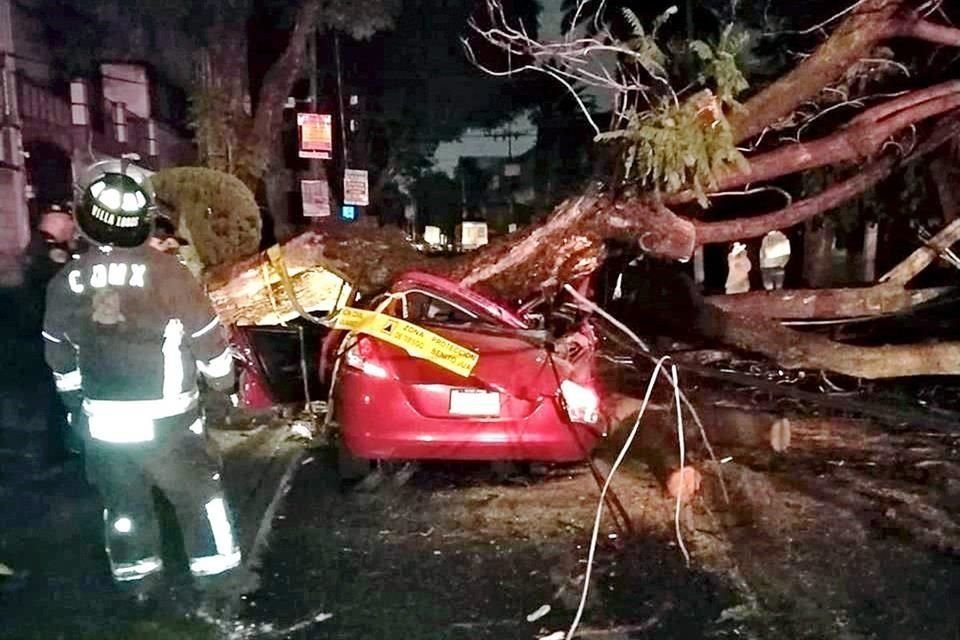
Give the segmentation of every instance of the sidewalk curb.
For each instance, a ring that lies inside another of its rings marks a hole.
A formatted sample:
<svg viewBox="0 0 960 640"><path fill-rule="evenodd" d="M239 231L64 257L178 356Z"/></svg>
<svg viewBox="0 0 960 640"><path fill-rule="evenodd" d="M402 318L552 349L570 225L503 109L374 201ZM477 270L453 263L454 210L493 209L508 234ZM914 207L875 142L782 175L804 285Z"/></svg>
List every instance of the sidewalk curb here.
<svg viewBox="0 0 960 640"><path fill-rule="evenodd" d="M247 556L247 566L254 567L260 565L262 552L266 548L268 539L273 527L273 523L285 496L288 492L296 472L309 452L305 449L299 449L289 459L282 474L275 490L262 515Z"/></svg>

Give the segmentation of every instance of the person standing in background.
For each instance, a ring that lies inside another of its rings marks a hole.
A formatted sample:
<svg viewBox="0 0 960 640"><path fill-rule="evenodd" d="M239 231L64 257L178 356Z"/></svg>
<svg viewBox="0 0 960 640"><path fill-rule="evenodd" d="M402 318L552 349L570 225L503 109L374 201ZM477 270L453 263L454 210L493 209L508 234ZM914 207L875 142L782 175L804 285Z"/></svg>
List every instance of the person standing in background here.
<svg viewBox="0 0 960 640"><path fill-rule="evenodd" d="M762 242L760 252L760 265L763 282L765 290L775 290L782 289L784 284L786 266L791 258L791 247L790 242L786 235L778 230L767 233Z"/></svg>
<svg viewBox="0 0 960 640"><path fill-rule="evenodd" d="M745 293L750 290L749 274L752 267L752 264L746 251L746 247L743 243L735 242L728 256L728 274L725 286L725 292L727 295Z"/></svg>

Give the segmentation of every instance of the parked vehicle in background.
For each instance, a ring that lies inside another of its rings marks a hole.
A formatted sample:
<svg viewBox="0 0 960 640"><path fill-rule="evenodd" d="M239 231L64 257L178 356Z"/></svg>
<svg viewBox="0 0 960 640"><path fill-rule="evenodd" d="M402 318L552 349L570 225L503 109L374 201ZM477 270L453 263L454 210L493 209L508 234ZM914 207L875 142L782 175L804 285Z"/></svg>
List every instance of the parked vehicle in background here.
<svg viewBox="0 0 960 640"><path fill-rule="evenodd" d="M367 306L421 326L479 354L479 359L470 377L462 377L371 336L334 331L324 345L321 367L328 379L337 359L333 394L333 417L340 427L342 445L351 456L366 460L578 461L587 458L605 431L594 364L597 342L586 322L558 337L525 316L442 277L416 272L399 277L386 296L372 300Z"/></svg>

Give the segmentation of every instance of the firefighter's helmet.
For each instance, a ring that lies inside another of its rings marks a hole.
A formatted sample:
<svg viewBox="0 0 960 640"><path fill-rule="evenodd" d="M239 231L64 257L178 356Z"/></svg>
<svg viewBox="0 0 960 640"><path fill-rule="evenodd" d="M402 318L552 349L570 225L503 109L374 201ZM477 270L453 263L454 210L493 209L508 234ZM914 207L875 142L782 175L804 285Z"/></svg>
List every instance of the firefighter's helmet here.
<svg viewBox="0 0 960 640"><path fill-rule="evenodd" d="M151 234L154 205L154 195L147 170L132 164L125 159L100 162L88 168L78 185L76 216L78 227L91 240L101 245L121 247L134 247L142 245Z"/></svg>

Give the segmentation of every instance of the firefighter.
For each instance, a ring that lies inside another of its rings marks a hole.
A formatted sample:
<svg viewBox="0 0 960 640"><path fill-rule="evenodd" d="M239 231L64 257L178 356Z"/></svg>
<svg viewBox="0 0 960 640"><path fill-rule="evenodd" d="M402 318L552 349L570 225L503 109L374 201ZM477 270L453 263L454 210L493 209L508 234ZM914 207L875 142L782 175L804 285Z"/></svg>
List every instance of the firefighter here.
<svg viewBox="0 0 960 640"><path fill-rule="evenodd" d="M148 174L124 161L94 164L75 210L78 227L95 247L66 266L49 285L44 330L46 356L62 393L81 393L86 429L88 474L102 496L106 551L113 579L144 600L162 579L165 564L160 544L170 533L159 526L154 494L162 495L173 508L194 581L201 589L228 581L241 565L241 553L222 486L219 465L207 450L197 381L202 377L208 391L228 395L234 384L232 356L219 323L200 285L175 256L154 248L147 242L152 230L152 195Z"/></svg>

